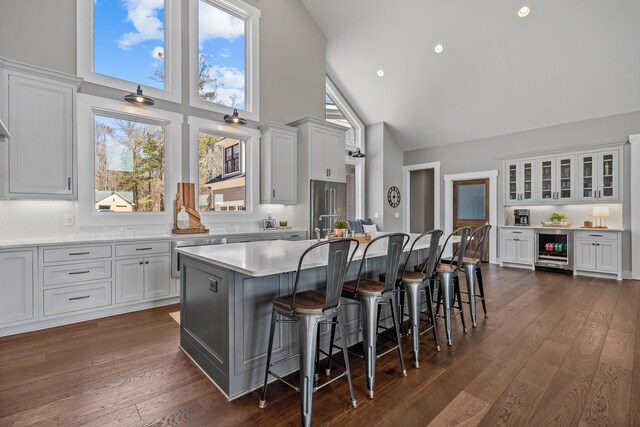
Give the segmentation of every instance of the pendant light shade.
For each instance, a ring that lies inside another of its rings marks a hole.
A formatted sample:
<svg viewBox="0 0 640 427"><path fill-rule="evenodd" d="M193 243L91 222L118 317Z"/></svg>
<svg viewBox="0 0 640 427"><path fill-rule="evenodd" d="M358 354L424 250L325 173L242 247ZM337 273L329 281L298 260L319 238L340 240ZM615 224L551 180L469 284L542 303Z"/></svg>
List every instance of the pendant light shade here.
<svg viewBox="0 0 640 427"><path fill-rule="evenodd" d="M234 109L233 114L231 115L225 115L224 117L224 121L229 124L238 125L246 125L247 121L248 120L239 117L237 109Z"/></svg>
<svg viewBox="0 0 640 427"><path fill-rule="evenodd" d="M156 102L150 97L144 95L140 85L138 85L136 93L130 93L124 97L125 101L126 101L135 105L153 106Z"/></svg>
<svg viewBox="0 0 640 427"><path fill-rule="evenodd" d="M348 153L350 157L355 158L363 158L367 156L365 154L361 152L360 148L357 148L355 152L353 151L349 151Z"/></svg>

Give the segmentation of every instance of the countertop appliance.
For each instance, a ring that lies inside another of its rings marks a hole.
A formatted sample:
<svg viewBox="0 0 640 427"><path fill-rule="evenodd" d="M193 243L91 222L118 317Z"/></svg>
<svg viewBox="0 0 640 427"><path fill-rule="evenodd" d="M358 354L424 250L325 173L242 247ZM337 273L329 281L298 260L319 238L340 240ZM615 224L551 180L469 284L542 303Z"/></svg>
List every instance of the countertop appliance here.
<svg viewBox="0 0 640 427"><path fill-rule="evenodd" d="M514 212L514 225L521 226L529 226L530 224L530 210L526 209L515 209Z"/></svg>
<svg viewBox="0 0 640 427"><path fill-rule="evenodd" d="M171 277L176 278L180 278L180 255L175 249L183 247L204 246L226 244L227 242L226 237L205 237L207 238L202 238L187 240L179 240L171 242Z"/></svg>
<svg viewBox="0 0 640 427"><path fill-rule="evenodd" d="M548 270L565 272L570 273L573 271L573 231L569 230L555 229L551 230L545 229L536 229L535 234L535 266L536 270Z"/></svg>
<svg viewBox="0 0 640 427"><path fill-rule="evenodd" d="M315 236L314 230L317 228L322 230L321 237L327 237L333 230L333 224L338 219L346 219L346 183L342 183L312 180L310 184L310 223L309 236Z"/></svg>

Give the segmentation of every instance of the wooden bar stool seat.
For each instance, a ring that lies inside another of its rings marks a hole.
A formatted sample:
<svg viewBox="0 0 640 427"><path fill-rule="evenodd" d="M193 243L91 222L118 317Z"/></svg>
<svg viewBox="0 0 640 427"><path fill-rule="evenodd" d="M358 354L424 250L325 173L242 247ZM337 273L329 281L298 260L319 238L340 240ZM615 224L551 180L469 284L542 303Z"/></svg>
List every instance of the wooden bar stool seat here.
<svg viewBox="0 0 640 427"><path fill-rule="evenodd" d="M308 291L297 294L295 301L295 306L293 312L295 314L322 314L324 308L325 294L316 290L312 291ZM286 309L291 308L293 296L292 295L273 299L273 304L281 308Z"/></svg>
<svg viewBox="0 0 640 427"><path fill-rule="evenodd" d="M344 285L342 294L346 297L350 298L354 296L358 293L365 295L374 295L372 296L381 295L384 291L384 284L385 283L368 279L361 279L359 285L357 285L357 280L346 282ZM356 290L356 285L357 287L357 293Z"/></svg>
<svg viewBox="0 0 640 427"><path fill-rule="evenodd" d="M398 272L396 279L396 283L405 282L410 283L417 282L415 283L423 282L426 278L425 274L420 271L405 271L404 274L402 272ZM379 277L380 277L380 281L384 282L386 277L386 273L382 273Z"/></svg>
<svg viewBox="0 0 640 427"><path fill-rule="evenodd" d="M435 271L437 273L452 273L456 271L457 270L457 266L448 264L438 264Z"/></svg>

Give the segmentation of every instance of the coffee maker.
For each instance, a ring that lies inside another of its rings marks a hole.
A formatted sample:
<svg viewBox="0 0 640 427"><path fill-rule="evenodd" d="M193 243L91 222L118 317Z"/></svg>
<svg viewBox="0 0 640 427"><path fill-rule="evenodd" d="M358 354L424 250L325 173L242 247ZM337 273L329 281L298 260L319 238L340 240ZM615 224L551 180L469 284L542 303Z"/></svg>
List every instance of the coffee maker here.
<svg viewBox="0 0 640 427"><path fill-rule="evenodd" d="M514 225L519 226L529 226L530 224L529 218L530 216L530 211L527 209L515 209L514 212Z"/></svg>

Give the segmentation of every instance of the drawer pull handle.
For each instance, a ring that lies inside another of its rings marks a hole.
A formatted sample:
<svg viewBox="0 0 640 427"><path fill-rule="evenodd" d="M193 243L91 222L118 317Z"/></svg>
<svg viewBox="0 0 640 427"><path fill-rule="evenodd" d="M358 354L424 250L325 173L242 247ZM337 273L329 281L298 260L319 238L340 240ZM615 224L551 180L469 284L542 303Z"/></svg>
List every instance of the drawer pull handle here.
<svg viewBox="0 0 640 427"><path fill-rule="evenodd" d="M69 256L72 256L87 255L91 253L87 251L88 252L81 252L69 253Z"/></svg>
<svg viewBox="0 0 640 427"><path fill-rule="evenodd" d="M589 236L592 237L603 237L603 235L590 234Z"/></svg>
<svg viewBox="0 0 640 427"><path fill-rule="evenodd" d="M86 296L70 297L69 300L70 301L85 299L90 298L90 295L84 295Z"/></svg>
<svg viewBox="0 0 640 427"><path fill-rule="evenodd" d="M136 251L142 251L150 250L154 249L151 247L146 247L144 248L136 248Z"/></svg>
<svg viewBox="0 0 640 427"><path fill-rule="evenodd" d="M87 271L77 271L67 273L70 275L75 275L86 274L90 273L90 270L85 270Z"/></svg>

